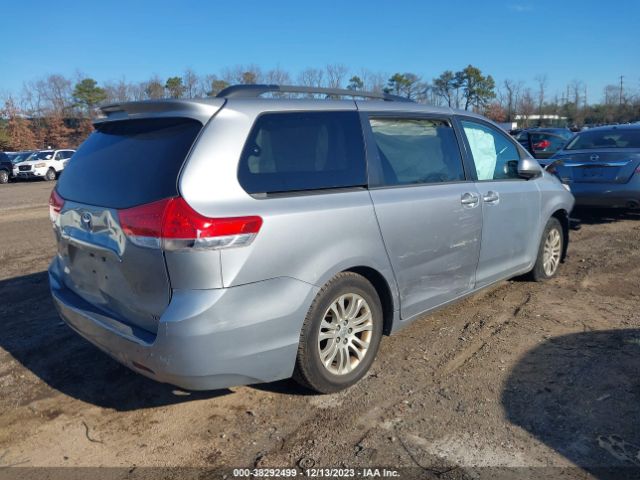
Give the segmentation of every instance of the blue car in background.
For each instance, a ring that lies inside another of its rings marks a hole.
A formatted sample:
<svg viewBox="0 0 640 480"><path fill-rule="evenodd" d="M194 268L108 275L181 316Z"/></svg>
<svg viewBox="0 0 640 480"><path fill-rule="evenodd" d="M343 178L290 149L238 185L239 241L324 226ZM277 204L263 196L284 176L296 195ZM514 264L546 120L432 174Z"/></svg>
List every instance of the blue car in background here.
<svg viewBox="0 0 640 480"><path fill-rule="evenodd" d="M559 162L553 166L563 182L569 184L576 201L576 206L640 209L640 124L628 124L593 128L579 133L551 158L541 163Z"/></svg>

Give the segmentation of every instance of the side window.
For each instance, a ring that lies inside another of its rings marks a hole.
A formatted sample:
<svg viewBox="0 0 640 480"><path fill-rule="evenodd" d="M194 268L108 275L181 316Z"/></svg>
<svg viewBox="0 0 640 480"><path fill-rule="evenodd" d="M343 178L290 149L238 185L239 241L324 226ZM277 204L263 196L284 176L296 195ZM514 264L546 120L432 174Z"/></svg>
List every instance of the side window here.
<svg viewBox="0 0 640 480"><path fill-rule="evenodd" d="M518 179L517 165L520 155L515 145L505 135L493 128L484 124L462 119L461 123L470 148L476 170L478 180Z"/></svg>
<svg viewBox="0 0 640 480"><path fill-rule="evenodd" d="M295 191L360 186L366 185L366 165L362 132L359 117L356 112L286 112L262 114L257 120L249 136L240 160L238 177L241 185L248 193L265 193Z"/></svg>
<svg viewBox="0 0 640 480"><path fill-rule="evenodd" d="M374 140L377 145L381 169L382 185L400 185L462 181L465 177L460 152L453 128L447 121L434 119L371 118L370 123Z"/></svg>
<svg viewBox="0 0 640 480"><path fill-rule="evenodd" d="M531 133L531 139L532 149L536 152L540 151L543 152L555 152L560 149L567 143L567 140L560 136L552 134L544 133Z"/></svg>
<svg viewBox="0 0 640 480"><path fill-rule="evenodd" d="M60 152L56 152L54 159L55 160L62 160L64 158L63 153L64 152L58 151Z"/></svg>

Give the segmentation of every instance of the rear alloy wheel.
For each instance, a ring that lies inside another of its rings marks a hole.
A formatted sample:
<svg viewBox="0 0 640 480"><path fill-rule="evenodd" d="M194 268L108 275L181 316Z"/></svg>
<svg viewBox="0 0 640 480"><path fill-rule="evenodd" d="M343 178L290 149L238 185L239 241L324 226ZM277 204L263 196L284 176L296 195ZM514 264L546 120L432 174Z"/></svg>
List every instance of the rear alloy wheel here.
<svg viewBox="0 0 640 480"><path fill-rule="evenodd" d="M54 169L52 168L50 168L46 173L44 177L45 180L48 181L52 181L56 179L56 173Z"/></svg>
<svg viewBox="0 0 640 480"><path fill-rule="evenodd" d="M562 259L562 255L564 244L563 228L557 218L552 217L547 224L543 234L536 263L531 273L533 280L538 281L543 281L552 278L557 272Z"/></svg>
<svg viewBox="0 0 640 480"><path fill-rule="evenodd" d="M373 325L371 310L368 304L361 296L354 293L350 293L339 296L327 310L320 324L320 332L318 336L318 346L321 362L328 371L335 375L344 375L349 373L358 366L367 353L371 341Z"/></svg>
<svg viewBox="0 0 640 480"><path fill-rule="evenodd" d="M364 277L352 272L342 272L327 283L316 296L303 325L294 375L297 381L307 387L321 393L330 393L344 389L354 384L366 374L374 360L382 334L383 319L381 305L376 290Z"/></svg>
<svg viewBox="0 0 640 480"><path fill-rule="evenodd" d="M5 170L0 170L0 184L5 184L9 182L9 175L7 171Z"/></svg>

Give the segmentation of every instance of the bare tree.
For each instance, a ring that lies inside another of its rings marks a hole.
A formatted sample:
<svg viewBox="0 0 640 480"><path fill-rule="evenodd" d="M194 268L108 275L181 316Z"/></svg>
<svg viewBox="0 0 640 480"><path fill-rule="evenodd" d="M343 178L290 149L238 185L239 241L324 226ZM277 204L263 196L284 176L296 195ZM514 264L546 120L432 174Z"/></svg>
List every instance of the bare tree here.
<svg viewBox="0 0 640 480"><path fill-rule="evenodd" d="M138 82L140 83L133 84L129 86L129 90L130 94L132 100L136 101L140 101L146 99L146 90L147 82Z"/></svg>
<svg viewBox="0 0 640 480"><path fill-rule="evenodd" d="M505 90L504 101L504 106L506 110L506 117L509 122L513 121L517 110L520 98L520 92L522 88L522 82L518 82L508 79L504 79L503 85Z"/></svg>
<svg viewBox="0 0 640 480"><path fill-rule="evenodd" d="M115 82L108 82L104 84L104 88L107 95L106 103L118 103L125 102L131 100L131 89L129 84L123 78Z"/></svg>
<svg viewBox="0 0 640 480"><path fill-rule="evenodd" d="M292 83L290 75L287 71L279 67L277 67L268 71L267 71L264 77L266 84L285 85L289 85ZM273 92L270 96L277 98L290 98L293 96L291 94L278 92Z"/></svg>
<svg viewBox="0 0 640 480"><path fill-rule="evenodd" d="M298 78L298 83L304 86L313 87L322 87L324 74L322 70L314 68L306 68L299 73Z"/></svg>
<svg viewBox="0 0 640 480"><path fill-rule="evenodd" d="M360 75L363 81L365 90L373 92L379 93L383 92L386 85L389 74L382 72L372 72L368 70L363 69Z"/></svg>
<svg viewBox="0 0 640 480"><path fill-rule="evenodd" d="M270 84L283 85L287 85L291 83L291 78L289 72L279 67L275 68L267 71L264 77L266 83Z"/></svg>
<svg viewBox="0 0 640 480"><path fill-rule="evenodd" d="M539 75L534 78L538 86L537 96L538 104L538 114L540 115L540 119L542 119L543 110L545 99L545 94L547 83L547 75Z"/></svg>
<svg viewBox="0 0 640 480"><path fill-rule="evenodd" d="M227 68L223 71L222 78L228 84L254 84L262 82L262 72L259 66L252 64L247 65L238 65L231 68Z"/></svg>
<svg viewBox="0 0 640 480"><path fill-rule="evenodd" d="M344 81L348 73L349 69L345 65L341 64L327 64L325 69L327 76L327 86L330 88L342 88Z"/></svg>
<svg viewBox="0 0 640 480"><path fill-rule="evenodd" d="M535 101L530 88L526 88L522 94L519 101L518 110L523 119L523 123L525 128L530 127L530 118L532 114L534 114L536 108L535 105Z"/></svg>
<svg viewBox="0 0 640 480"><path fill-rule="evenodd" d="M64 114L65 109L68 109L73 103L71 99L72 89L72 83L70 79L58 74L55 74L30 82L23 84L23 96L25 100L29 105L31 112L35 114L43 114L52 112L60 115Z"/></svg>
<svg viewBox="0 0 640 480"><path fill-rule="evenodd" d="M198 96L198 90L197 92L198 82L198 78L195 72L191 68L187 68L184 73L182 78L182 82L184 87L184 96L187 98L194 98Z"/></svg>

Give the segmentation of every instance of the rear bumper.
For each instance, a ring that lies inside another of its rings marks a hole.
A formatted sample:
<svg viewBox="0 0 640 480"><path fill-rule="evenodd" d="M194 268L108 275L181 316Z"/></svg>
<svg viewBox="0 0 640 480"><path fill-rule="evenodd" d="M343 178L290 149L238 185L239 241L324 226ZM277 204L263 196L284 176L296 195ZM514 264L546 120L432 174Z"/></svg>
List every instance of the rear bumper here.
<svg viewBox="0 0 640 480"><path fill-rule="evenodd" d="M282 277L225 289L197 290L174 290L171 302L160 319L156 335L137 330L97 310L63 284L56 257L49 268L50 285L54 303L62 319L79 334L126 366L157 381L172 384L189 390L205 390L245 384L267 382L290 377L293 372L302 322L318 289L310 284L290 278Z"/></svg>
<svg viewBox="0 0 640 480"><path fill-rule="evenodd" d="M624 184L606 183L570 183L571 191L576 200L576 206L606 207L625 208L640 208L640 180L633 178L629 182Z"/></svg>

